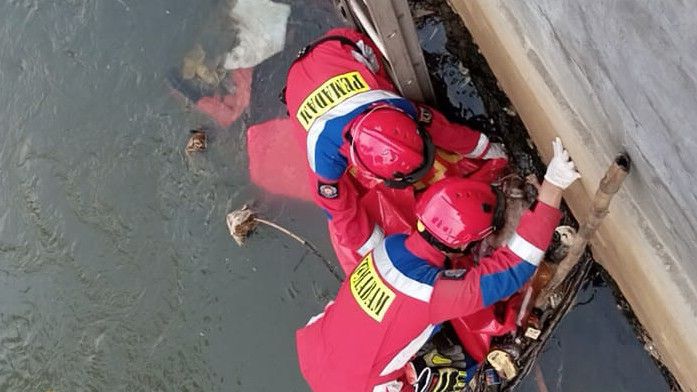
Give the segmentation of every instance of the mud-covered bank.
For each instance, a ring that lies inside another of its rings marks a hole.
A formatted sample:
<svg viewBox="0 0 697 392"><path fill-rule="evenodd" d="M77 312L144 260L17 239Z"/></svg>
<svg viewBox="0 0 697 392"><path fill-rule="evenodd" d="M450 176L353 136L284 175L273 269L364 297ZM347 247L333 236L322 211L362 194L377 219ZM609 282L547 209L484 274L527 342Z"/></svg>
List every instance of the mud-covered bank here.
<svg viewBox="0 0 697 392"><path fill-rule="evenodd" d="M545 166L528 135L528 131L505 94L500 88L496 79L460 18L446 2L438 0L411 2L425 55L431 74L439 105L451 119L468 123L487 132L505 143L515 169L522 175L535 174L541 179ZM646 332L639 322L611 276L598 264L593 261L590 250L585 256L593 263L591 272L580 293L575 307L585 306L592 302L600 290L609 291L614 297L615 311L612 316L629 325L636 339L631 355L637 355L639 346L646 351L640 354L651 358L663 377L669 390L680 390L676 380L662 363ZM639 369L632 369L620 363L607 364L600 362L597 366L609 366L620 372L626 371L630 373L643 371ZM578 223L565 207L563 224L578 227ZM560 329L569 328L573 330L573 326L561 325ZM621 351L626 347L618 345L617 349ZM573 372L573 363L567 371ZM572 385L577 388L589 385ZM617 386L628 387L620 382ZM541 362L545 362L543 352ZM578 358L580 362L588 358ZM629 349L623 355L631 353Z"/></svg>

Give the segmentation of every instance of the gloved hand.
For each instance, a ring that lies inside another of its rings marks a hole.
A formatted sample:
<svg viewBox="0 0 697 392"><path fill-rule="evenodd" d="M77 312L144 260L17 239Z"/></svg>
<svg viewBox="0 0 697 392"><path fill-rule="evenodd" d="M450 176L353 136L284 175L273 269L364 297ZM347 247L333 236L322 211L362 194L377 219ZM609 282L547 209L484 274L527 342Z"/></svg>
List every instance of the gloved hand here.
<svg viewBox="0 0 697 392"><path fill-rule="evenodd" d="M467 373L465 370L451 367L441 367L439 368L425 368L419 375L417 382L414 386L416 392L459 392L464 391L467 385L466 377Z"/></svg>
<svg viewBox="0 0 697 392"><path fill-rule="evenodd" d="M580 178L580 174L576 171L574 163L570 160L568 152L564 148L559 137L557 137L553 143L554 156L548 165L544 179L548 182L562 189L566 189L570 185L577 179Z"/></svg>
<svg viewBox="0 0 697 392"><path fill-rule="evenodd" d="M435 373L433 379L429 392L459 392L464 390L466 386L466 370L448 367L443 368L438 368Z"/></svg>
<svg viewBox="0 0 697 392"><path fill-rule="evenodd" d="M420 357L421 359L427 367L449 367L466 368L465 355L461 346L459 345L453 345L445 349L443 349L439 352L435 347L433 347L426 351L421 353Z"/></svg>
<svg viewBox="0 0 697 392"><path fill-rule="evenodd" d="M489 147L487 151L481 158L485 160L496 159L508 159L504 146L500 143L490 143Z"/></svg>
<svg viewBox="0 0 697 392"><path fill-rule="evenodd" d="M467 381L467 373L469 365L467 362L467 357L460 345L455 344L439 350L433 342L428 341L417 354L410 364L413 383L417 392L428 392L461 391L465 388ZM474 366L472 370L476 370L476 366Z"/></svg>

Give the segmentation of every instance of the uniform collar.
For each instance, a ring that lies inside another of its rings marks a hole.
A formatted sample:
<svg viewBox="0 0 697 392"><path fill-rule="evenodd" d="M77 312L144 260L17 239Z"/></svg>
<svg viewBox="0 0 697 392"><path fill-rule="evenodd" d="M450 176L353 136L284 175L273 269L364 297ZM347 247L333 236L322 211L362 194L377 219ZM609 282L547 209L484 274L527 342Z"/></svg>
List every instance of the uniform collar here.
<svg viewBox="0 0 697 392"><path fill-rule="evenodd" d="M418 232L414 231L405 241L405 245L408 250L416 256L427 261L432 265L438 268L444 268L446 257L444 254L435 248L424 239L422 237Z"/></svg>

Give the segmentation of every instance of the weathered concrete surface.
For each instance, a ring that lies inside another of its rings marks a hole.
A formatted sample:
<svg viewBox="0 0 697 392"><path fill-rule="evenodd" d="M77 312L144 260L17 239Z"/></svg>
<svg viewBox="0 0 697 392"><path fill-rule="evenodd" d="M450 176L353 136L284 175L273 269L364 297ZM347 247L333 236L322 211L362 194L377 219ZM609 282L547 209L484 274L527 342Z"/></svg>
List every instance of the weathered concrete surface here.
<svg viewBox="0 0 697 392"><path fill-rule="evenodd" d="M611 212L592 243L594 255L612 274L652 339L664 362L677 378L684 390L697 391L697 291L697 263L693 252L697 243L697 177L692 159L697 155L697 136L692 128L697 122L697 31L693 22L697 17L697 8L684 1L619 0L588 2L565 0L451 0L453 6L462 17L519 113L544 157L551 157L550 140L557 134L561 136L584 177L566 193L566 199L576 216L583 219L590 197L607 167L619 151L627 151L633 160L633 170L611 207Z"/></svg>

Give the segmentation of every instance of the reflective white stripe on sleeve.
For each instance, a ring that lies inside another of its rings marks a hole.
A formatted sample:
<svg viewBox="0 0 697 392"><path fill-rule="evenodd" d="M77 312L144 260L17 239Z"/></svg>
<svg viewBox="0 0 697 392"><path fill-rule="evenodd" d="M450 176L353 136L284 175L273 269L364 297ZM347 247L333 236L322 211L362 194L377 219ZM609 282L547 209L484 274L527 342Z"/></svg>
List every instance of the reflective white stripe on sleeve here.
<svg viewBox="0 0 697 392"><path fill-rule="evenodd" d="M307 150L308 160L313 171L316 172L316 164L315 160L316 152L316 146L320 136L325 128L326 123L332 119L345 116L360 106L385 99L402 98L397 95L388 91L380 90L370 90L356 95L348 99L316 119L308 131L307 144Z"/></svg>
<svg viewBox="0 0 697 392"><path fill-rule="evenodd" d="M433 291L433 286L420 282L409 277L396 268L387 253L386 246L386 242L381 242L383 243L376 247L373 254L375 265L381 276L388 283L401 292L415 299L425 302L429 302Z"/></svg>
<svg viewBox="0 0 697 392"><path fill-rule="evenodd" d="M375 225L373 231L368 239L357 251L361 256L364 256L376 247L384 238L384 233L379 226Z"/></svg>
<svg viewBox="0 0 697 392"><path fill-rule="evenodd" d="M485 152L489 145L489 140L487 136L481 133L476 146L471 152L465 155L466 157L471 158L480 158Z"/></svg>
<svg viewBox="0 0 697 392"><path fill-rule="evenodd" d="M380 376L384 376L404 367L407 363L427 341L430 338L435 326L429 324L422 333L415 338L394 357L383 370L380 374Z"/></svg>
<svg viewBox="0 0 697 392"><path fill-rule="evenodd" d="M519 257L531 264L538 266L544 255L545 251L538 248L526 240L517 233L514 234L507 244L508 248Z"/></svg>

